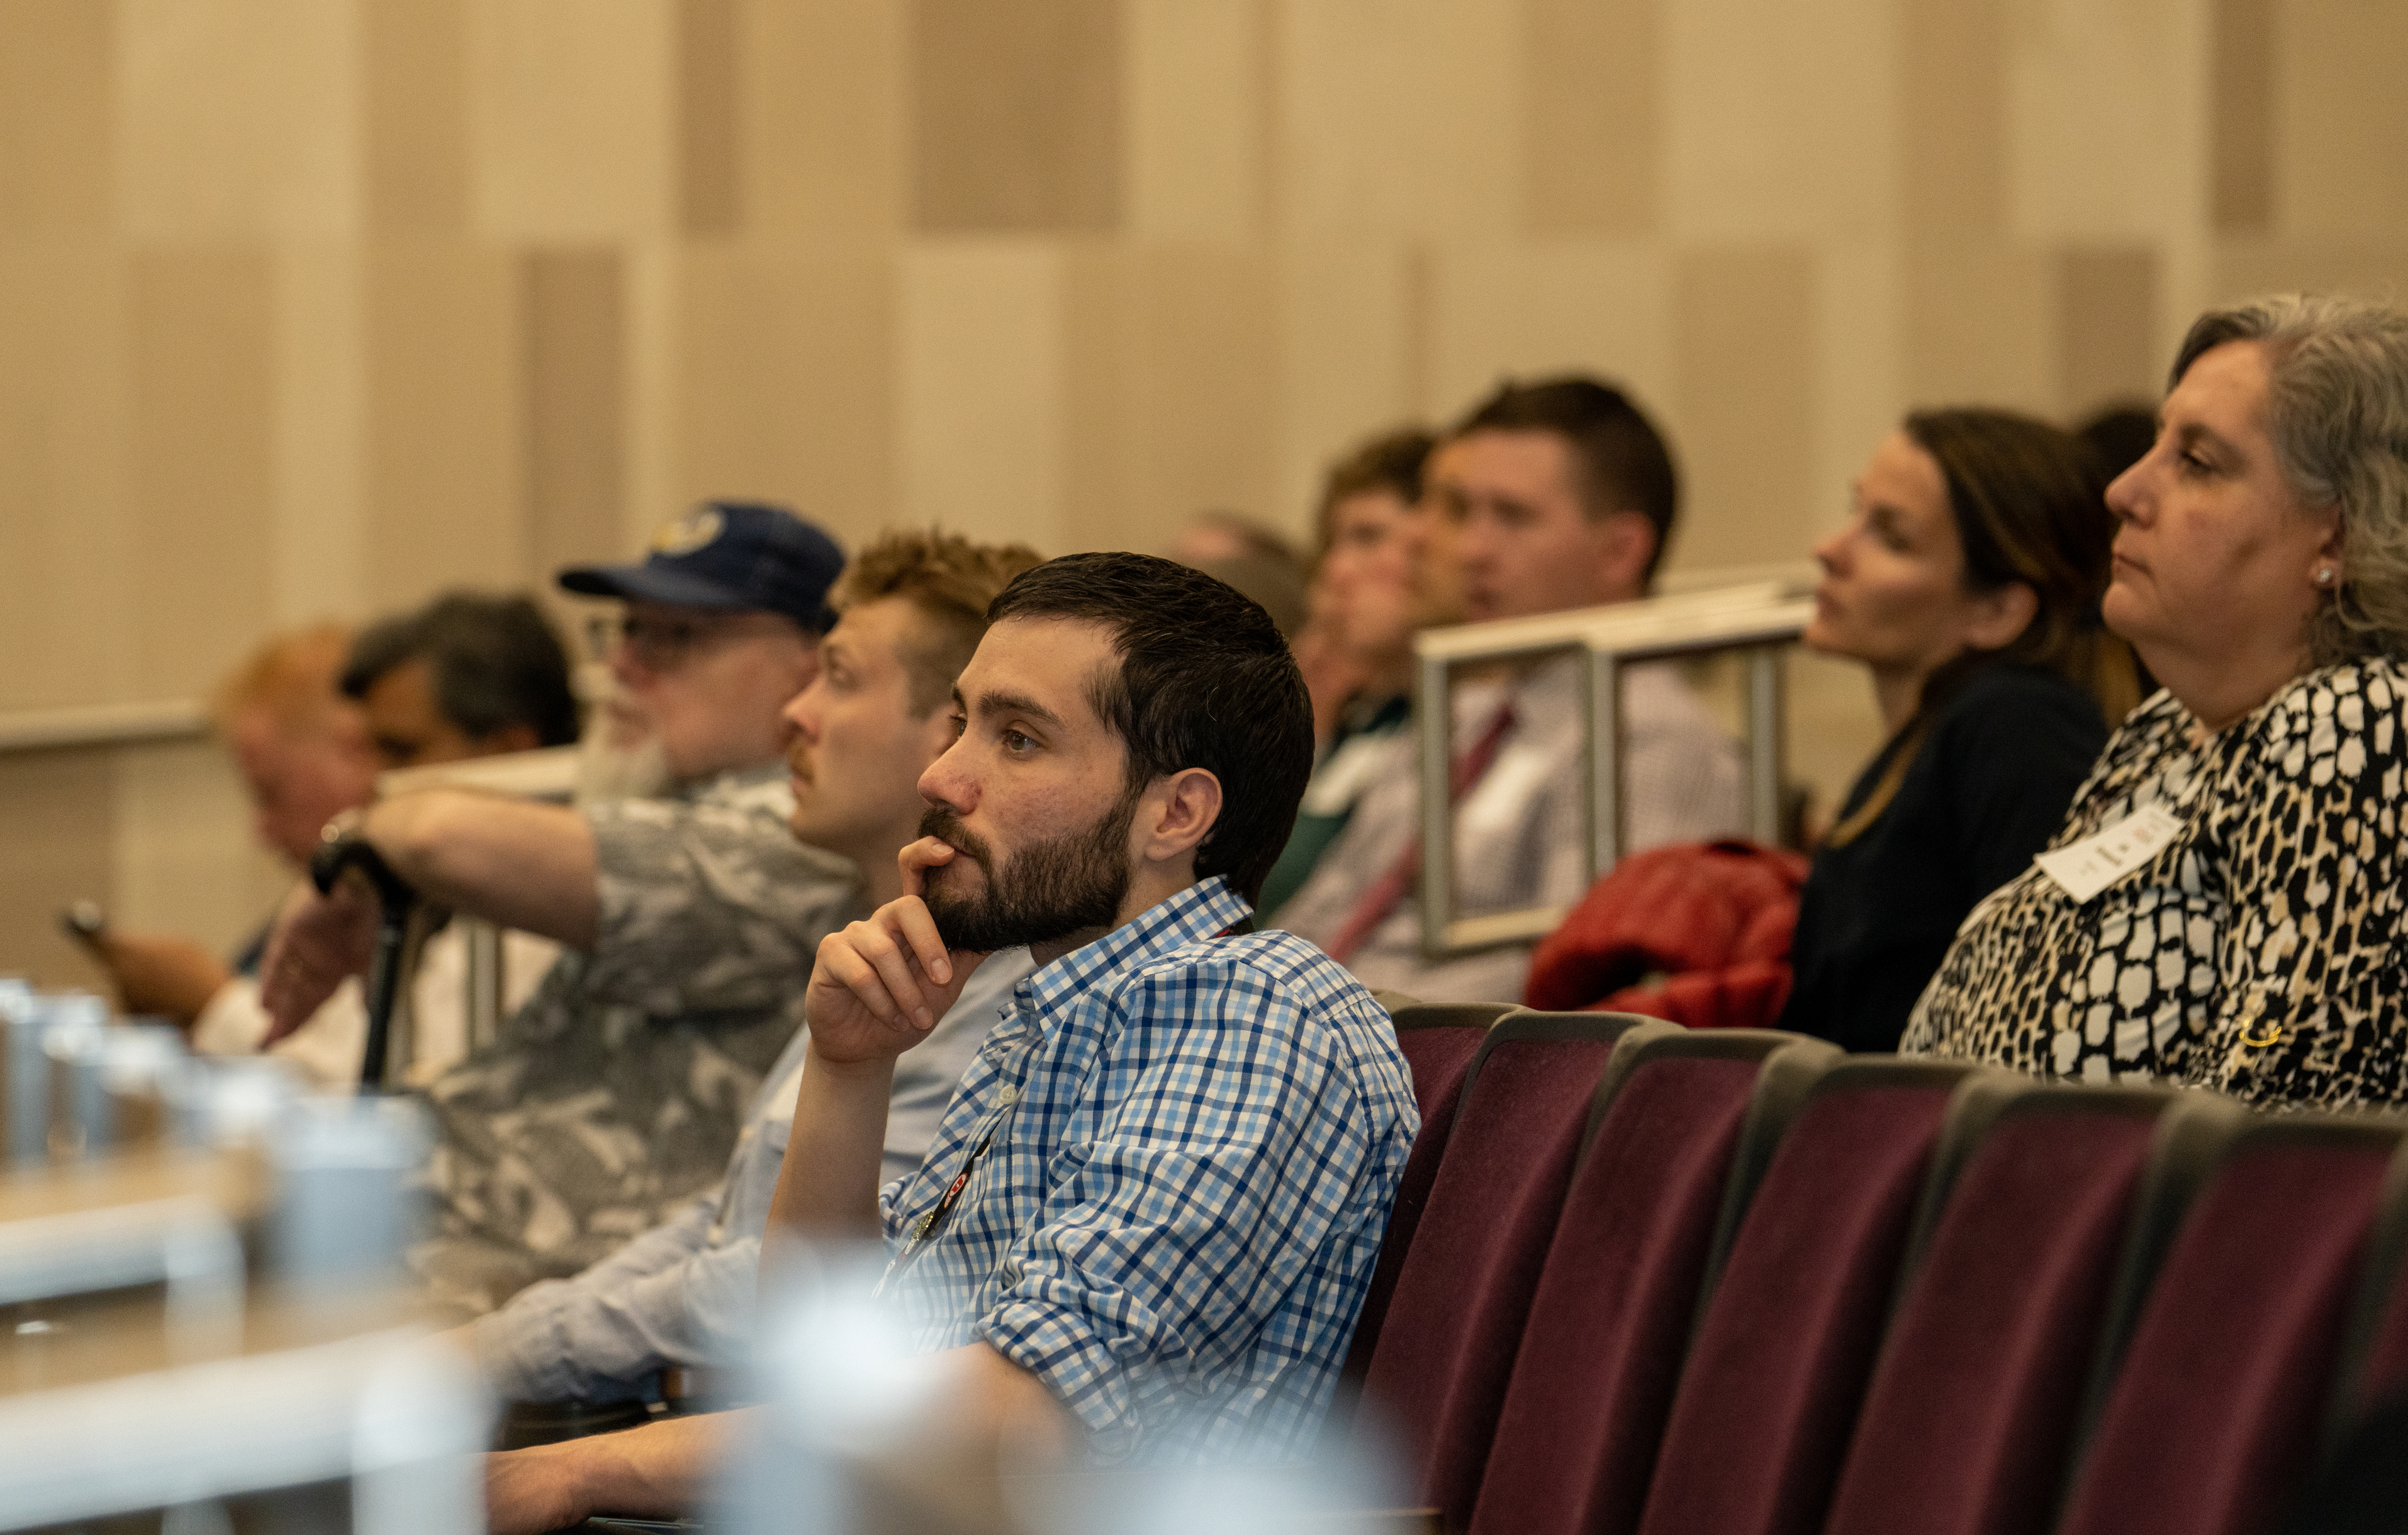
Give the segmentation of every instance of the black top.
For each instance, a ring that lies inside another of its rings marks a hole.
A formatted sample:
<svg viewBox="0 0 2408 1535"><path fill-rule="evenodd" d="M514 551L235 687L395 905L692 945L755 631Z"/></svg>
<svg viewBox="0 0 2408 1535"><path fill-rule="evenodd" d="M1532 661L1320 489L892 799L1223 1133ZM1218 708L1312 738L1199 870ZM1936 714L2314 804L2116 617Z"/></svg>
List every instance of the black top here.
<svg viewBox="0 0 2408 1535"><path fill-rule="evenodd" d="M1942 706L1889 806L1847 845L1818 852L1805 884L1792 949L1795 986L1777 1026L1829 1040L1853 1052L1895 1051L1912 1008L1946 953L1957 927L1981 898L2022 871L2055 834L2109 734L2099 708L2082 690L2052 672L2001 664L1983 668ZM1856 780L1837 820L1843 821L1868 799L1902 743L1894 738Z"/></svg>

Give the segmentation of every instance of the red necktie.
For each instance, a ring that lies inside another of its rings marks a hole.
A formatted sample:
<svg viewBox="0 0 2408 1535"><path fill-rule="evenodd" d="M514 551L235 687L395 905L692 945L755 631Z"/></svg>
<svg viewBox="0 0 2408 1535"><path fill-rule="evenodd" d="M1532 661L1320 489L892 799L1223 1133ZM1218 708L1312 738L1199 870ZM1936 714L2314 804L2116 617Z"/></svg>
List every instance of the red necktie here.
<svg viewBox="0 0 2408 1535"><path fill-rule="evenodd" d="M1423 843L1416 834L1391 867L1367 888L1354 909L1325 946L1325 952L1342 965L1348 964L1365 940L1380 926L1412 891L1421 872ZM1449 805L1457 804L1488 771L1515 719L1511 702L1501 705L1469 750L1455 761L1451 773Z"/></svg>

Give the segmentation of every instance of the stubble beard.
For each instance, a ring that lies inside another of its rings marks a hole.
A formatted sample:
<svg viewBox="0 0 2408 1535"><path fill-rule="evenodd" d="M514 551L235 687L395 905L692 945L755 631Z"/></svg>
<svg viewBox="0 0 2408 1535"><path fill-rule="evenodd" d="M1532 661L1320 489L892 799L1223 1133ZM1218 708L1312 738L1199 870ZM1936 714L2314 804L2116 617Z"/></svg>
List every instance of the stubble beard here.
<svg viewBox="0 0 2408 1535"><path fill-rule="evenodd" d="M982 888L975 895L955 894L932 882L924 897L940 937L951 950L982 953L1053 941L1086 930L1110 928L1116 923L1131 880L1127 838L1138 798L1126 793L1091 825L1020 850L997 868L990 848L944 807L933 807L922 816L920 834L939 838L956 849L955 868L963 859L975 863L982 873Z"/></svg>

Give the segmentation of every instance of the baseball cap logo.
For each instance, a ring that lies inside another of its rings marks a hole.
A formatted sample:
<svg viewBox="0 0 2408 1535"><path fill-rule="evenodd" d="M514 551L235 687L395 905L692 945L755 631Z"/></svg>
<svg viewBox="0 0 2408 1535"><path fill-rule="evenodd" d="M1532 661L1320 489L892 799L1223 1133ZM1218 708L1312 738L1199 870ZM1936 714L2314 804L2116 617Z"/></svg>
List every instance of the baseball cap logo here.
<svg viewBox="0 0 2408 1535"><path fill-rule="evenodd" d="M706 504L695 508L662 526L652 540L651 548L654 552L673 556L688 554L706 546L718 538L724 529L724 520L719 509Z"/></svg>

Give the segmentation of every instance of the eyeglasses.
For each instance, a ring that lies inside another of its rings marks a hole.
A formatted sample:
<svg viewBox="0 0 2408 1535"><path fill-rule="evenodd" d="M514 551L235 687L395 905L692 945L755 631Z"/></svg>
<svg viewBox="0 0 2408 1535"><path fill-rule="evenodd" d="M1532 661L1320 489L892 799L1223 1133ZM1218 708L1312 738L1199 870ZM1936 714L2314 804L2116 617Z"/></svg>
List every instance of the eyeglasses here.
<svg viewBox="0 0 2408 1535"><path fill-rule="evenodd" d="M663 619L634 615L592 617L586 621L586 636L590 653L595 661L609 661L617 645L624 642L632 660L648 671L667 672L681 667L698 648L711 648L732 640L773 632L791 624L774 614L757 613L719 620Z"/></svg>

